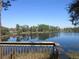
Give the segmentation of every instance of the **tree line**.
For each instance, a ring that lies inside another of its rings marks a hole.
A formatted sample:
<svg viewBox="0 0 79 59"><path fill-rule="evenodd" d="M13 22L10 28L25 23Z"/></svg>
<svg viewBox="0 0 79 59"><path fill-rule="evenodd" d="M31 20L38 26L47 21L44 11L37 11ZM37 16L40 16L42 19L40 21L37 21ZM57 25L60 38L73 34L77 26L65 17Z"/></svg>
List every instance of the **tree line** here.
<svg viewBox="0 0 79 59"><path fill-rule="evenodd" d="M27 33L25 32L30 33L28 32L35 33L44 33L55 32L59 32L60 30L60 28L56 26L57 27L53 26L52 26L44 24L40 24L36 26L31 26L25 25L21 26L18 24L16 24L16 31L18 34L23 33Z"/></svg>
<svg viewBox="0 0 79 59"><path fill-rule="evenodd" d="M62 32L79 32L79 27L75 27L73 28L64 28Z"/></svg>
<svg viewBox="0 0 79 59"><path fill-rule="evenodd" d="M16 28L12 28L2 27L1 33L2 35L6 35L12 33L22 34L23 33L44 33L55 32L59 32L60 30L60 28L56 26L57 27L53 26L52 26L44 24L40 24L36 26L32 26L24 25L22 26L18 24L16 24Z"/></svg>
<svg viewBox="0 0 79 59"><path fill-rule="evenodd" d="M59 32L79 32L79 27L67 28L65 28L63 29L57 26L52 26L44 24L40 24L36 26L32 26L24 25L22 26L18 24L16 24L16 28L12 28L2 27L1 32L2 35L6 35L15 34L13 33L20 35L18 34L23 34L36 33L46 33Z"/></svg>

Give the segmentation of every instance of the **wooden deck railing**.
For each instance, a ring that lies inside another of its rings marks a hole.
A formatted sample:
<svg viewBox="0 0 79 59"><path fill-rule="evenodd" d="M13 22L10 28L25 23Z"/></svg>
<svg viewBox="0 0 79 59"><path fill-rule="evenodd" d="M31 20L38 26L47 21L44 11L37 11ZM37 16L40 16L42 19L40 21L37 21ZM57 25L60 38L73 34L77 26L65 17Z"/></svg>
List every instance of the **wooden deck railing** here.
<svg viewBox="0 0 79 59"><path fill-rule="evenodd" d="M0 42L0 59L58 59L58 50L56 48L56 43L52 42L37 42L33 43L29 42Z"/></svg>

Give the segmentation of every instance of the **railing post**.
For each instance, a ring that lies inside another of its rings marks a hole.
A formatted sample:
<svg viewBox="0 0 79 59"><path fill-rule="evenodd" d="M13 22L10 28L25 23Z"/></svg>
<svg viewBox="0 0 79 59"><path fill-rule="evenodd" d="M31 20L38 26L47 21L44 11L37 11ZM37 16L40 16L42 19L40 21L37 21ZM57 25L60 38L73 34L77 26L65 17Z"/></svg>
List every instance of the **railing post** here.
<svg viewBox="0 0 79 59"><path fill-rule="evenodd" d="M16 54L15 47L12 47L12 48L11 58L9 59L16 59Z"/></svg>
<svg viewBox="0 0 79 59"><path fill-rule="evenodd" d="M59 52L57 48L56 47L56 51L57 59L59 59Z"/></svg>
<svg viewBox="0 0 79 59"><path fill-rule="evenodd" d="M57 48L56 49L56 45L54 45L53 48L53 59L59 59L59 52Z"/></svg>
<svg viewBox="0 0 79 59"><path fill-rule="evenodd" d="M0 43L2 38L1 37L1 26L2 28L1 23L1 17L2 5L2 0L0 0ZM2 59L2 49L0 45L0 59Z"/></svg>
<svg viewBox="0 0 79 59"><path fill-rule="evenodd" d="M55 59L55 53L54 52L55 46L53 46L53 51L52 55L53 53L52 58Z"/></svg>
<svg viewBox="0 0 79 59"><path fill-rule="evenodd" d="M58 49L57 50L55 43L53 46L53 52L51 56L51 58L56 59L58 59L59 58Z"/></svg>
<svg viewBox="0 0 79 59"><path fill-rule="evenodd" d="M0 46L0 59L2 59L2 46Z"/></svg>

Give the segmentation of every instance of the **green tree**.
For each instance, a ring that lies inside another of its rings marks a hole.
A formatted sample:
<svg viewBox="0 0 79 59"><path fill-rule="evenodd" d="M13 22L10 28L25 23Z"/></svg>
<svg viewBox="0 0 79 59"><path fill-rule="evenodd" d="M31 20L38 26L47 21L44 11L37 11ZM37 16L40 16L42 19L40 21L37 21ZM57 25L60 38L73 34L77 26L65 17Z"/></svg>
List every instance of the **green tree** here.
<svg viewBox="0 0 79 59"><path fill-rule="evenodd" d="M60 28L59 27L49 26L49 31L52 32L60 32Z"/></svg>
<svg viewBox="0 0 79 59"><path fill-rule="evenodd" d="M6 35L10 34L9 29L10 28L2 27L1 31L2 35Z"/></svg>
<svg viewBox="0 0 79 59"><path fill-rule="evenodd" d="M73 25L78 25L79 23L79 0L74 0L71 4L70 2L69 9L70 10L68 10L70 14L70 21L71 21Z"/></svg>
<svg viewBox="0 0 79 59"><path fill-rule="evenodd" d="M41 24L39 25L38 26L38 31L43 32L49 31L49 25Z"/></svg>
<svg viewBox="0 0 79 59"><path fill-rule="evenodd" d="M20 28L19 24L16 24L16 30L17 32Z"/></svg>
<svg viewBox="0 0 79 59"><path fill-rule="evenodd" d="M37 26L31 26L30 29L31 32L36 32L37 30Z"/></svg>
<svg viewBox="0 0 79 59"><path fill-rule="evenodd" d="M7 10L8 10L8 7L11 6L11 1L13 0L5 0L7 1L3 0L0 0L0 42L1 40L1 27L2 29L1 20L1 13L2 9Z"/></svg>
<svg viewBox="0 0 79 59"><path fill-rule="evenodd" d="M74 27L73 30L73 32L79 32L79 27Z"/></svg>
<svg viewBox="0 0 79 59"><path fill-rule="evenodd" d="M63 32L73 32L73 28L65 28L64 27Z"/></svg>
<svg viewBox="0 0 79 59"><path fill-rule="evenodd" d="M20 35L21 31L20 25L18 24L16 24L16 27L17 35Z"/></svg>
<svg viewBox="0 0 79 59"><path fill-rule="evenodd" d="M23 32L28 32L29 30L29 26L27 25L23 25L22 27L21 25L22 31Z"/></svg>

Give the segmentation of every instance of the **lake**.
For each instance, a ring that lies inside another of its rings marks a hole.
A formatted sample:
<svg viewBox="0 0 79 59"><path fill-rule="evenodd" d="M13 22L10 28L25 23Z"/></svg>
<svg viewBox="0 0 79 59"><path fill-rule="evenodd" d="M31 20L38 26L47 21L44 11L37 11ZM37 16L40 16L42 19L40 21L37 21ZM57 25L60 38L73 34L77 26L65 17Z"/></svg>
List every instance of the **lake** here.
<svg viewBox="0 0 79 59"><path fill-rule="evenodd" d="M62 47L64 51L78 51L79 53L79 33L46 33L42 34L36 34L24 35L20 36L16 38L17 37L11 37L8 39L6 40L9 42L21 42L19 41L24 42L26 41L31 42L37 42L46 41L55 42L59 43Z"/></svg>

